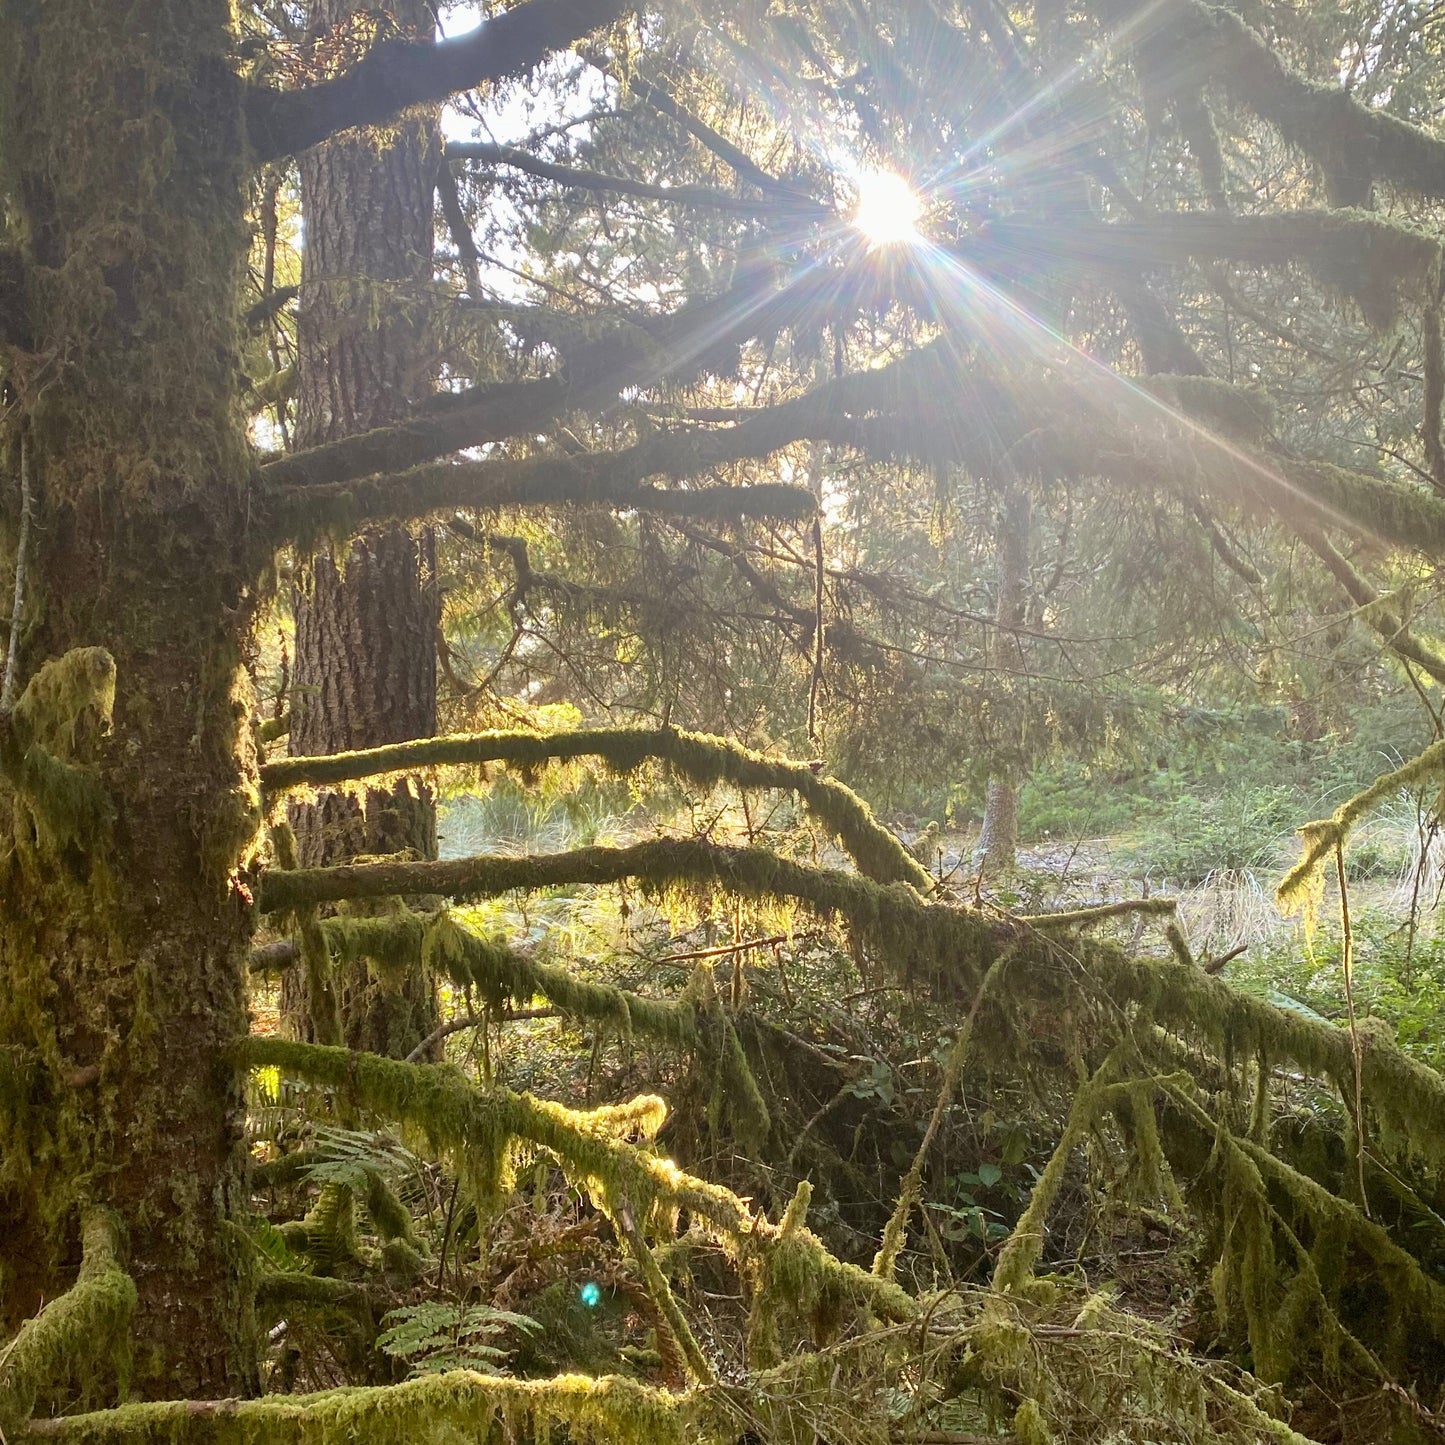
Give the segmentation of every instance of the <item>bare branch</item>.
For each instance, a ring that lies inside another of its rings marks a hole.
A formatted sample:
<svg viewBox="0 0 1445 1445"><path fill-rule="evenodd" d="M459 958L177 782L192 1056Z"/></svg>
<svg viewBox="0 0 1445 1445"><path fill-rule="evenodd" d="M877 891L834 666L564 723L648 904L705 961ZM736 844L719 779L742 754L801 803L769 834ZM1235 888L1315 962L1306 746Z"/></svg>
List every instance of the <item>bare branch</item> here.
<svg viewBox="0 0 1445 1445"><path fill-rule="evenodd" d="M526 72L553 52L567 47L628 11L624 0L526 0L462 37L426 43L391 40L380 44L360 62L336 78L291 92L253 86L245 100L252 161L261 162L299 153L340 132L386 121L413 106L442 101L452 94Z"/></svg>
<svg viewBox="0 0 1445 1445"><path fill-rule="evenodd" d="M744 198L708 187L693 185L666 186L647 183L623 176L606 175L541 160L516 147L480 142L449 143L445 150L447 159L506 166L568 187L600 193L614 193L667 203L777 219L790 218L811 221L836 220L836 214L831 208L800 194L771 194L769 199Z"/></svg>

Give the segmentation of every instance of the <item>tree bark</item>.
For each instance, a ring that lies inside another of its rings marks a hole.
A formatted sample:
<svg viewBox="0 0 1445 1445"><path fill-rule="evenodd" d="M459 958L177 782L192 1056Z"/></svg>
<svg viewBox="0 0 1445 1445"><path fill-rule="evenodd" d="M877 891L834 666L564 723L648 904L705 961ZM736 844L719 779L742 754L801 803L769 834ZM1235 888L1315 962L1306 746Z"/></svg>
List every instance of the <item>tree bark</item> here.
<svg viewBox="0 0 1445 1445"><path fill-rule="evenodd" d="M397 421L428 384L422 322L432 278L434 179L441 149L433 116L401 121L380 148L374 138L341 137L304 155L300 164L305 241L300 302L296 445L312 447ZM289 747L293 753L316 755L429 736L436 731L436 635L439 613L431 532L395 524L362 533L340 552L320 549L298 565L294 597L296 640ZM337 863L362 855L410 853L419 858L435 858L435 804L425 784L406 779L390 788L366 788L363 798L335 793L290 809L303 867ZM402 1058L436 1026L436 1005L430 981L411 975L399 989L383 990L362 964L345 969L338 988L347 1043ZM300 974L294 971L283 983L283 1011L297 1036L314 1038ZM314 0L312 31L324 32L350 16L352 0ZM407 0L390 10L402 27L423 34L432 22L422 0Z"/></svg>
<svg viewBox="0 0 1445 1445"><path fill-rule="evenodd" d="M997 538L998 593L995 616L998 626L998 657L1019 683L1025 660L1016 630L1025 621L1028 597L1031 512L1029 495L1016 481L1005 485ZM1019 765L1016 759L1007 759L992 773L987 784L985 808L975 862L987 877L996 877L1014 870L1019 837L1018 794Z"/></svg>
<svg viewBox="0 0 1445 1445"><path fill-rule="evenodd" d="M0 192L9 235L21 238L32 353L5 358L12 401L0 422L0 517L13 537L22 456L33 499L17 690L47 661L81 647L105 647L115 662L115 710L109 734L100 724L108 669L91 653L83 681L41 709L51 751L88 770L113 804L113 822L63 834L44 827L34 795L0 785L0 1336L70 1284L79 1258L79 1210L94 1203L115 1211L138 1296L131 1389L143 1396L228 1395L255 1387L256 1358L245 1261L231 1225L244 1209L243 1101L234 1048L247 1029L244 988L249 896L237 865L259 822L241 662L257 559L247 542L249 463L239 419L236 310L244 248L245 154L240 87L230 66L228 0L154 0L146 7L52 0L0 6ZM12 542L0 565L8 582L16 561Z"/></svg>

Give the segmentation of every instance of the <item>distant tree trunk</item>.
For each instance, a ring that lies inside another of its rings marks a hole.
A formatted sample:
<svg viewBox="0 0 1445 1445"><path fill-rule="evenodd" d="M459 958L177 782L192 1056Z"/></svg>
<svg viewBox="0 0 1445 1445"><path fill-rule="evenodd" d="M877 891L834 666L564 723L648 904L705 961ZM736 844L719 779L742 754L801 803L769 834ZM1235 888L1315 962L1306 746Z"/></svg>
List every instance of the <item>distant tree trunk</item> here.
<svg viewBox="0 0 1445 1445"><path fill-rule="evenodd" d="M239 86L228 59L229 0L151 0L146 7L52 0L0 7L0 151L7 231L28 265L29 346L6 354L7 404L0 422L0 574L11 587L22 460L36 514L29 536L17 692L48 660L91 646L114 658L114 723L108 737L97 724L111 673L101 652L71 655L83 663L41 711L52 756L87 767L113 805L113 821L44 822L51 785L0 780L0 1337L74 1281L81 1205L107 1205L119 1219L138 1298L131 1390L141 1396L234 1395L257 1385L247 1265L233 1225L245 1212L244 1106L233 1046L247 1028L244 986L249 907L236 864L259 822L242 660L257 555L247 553L249 462L239 416L237 317L246 183ZM82 1378L103 1372L102 1340L75 1359Z"/></svg>
<svg viewBox="0 0 1445 1445"><path fill-rule="evenodd" d="M1026 658L1015 629L1024 623L1027 610L1030 554L1031 506L1027 492L1014 481L1005 485L996 544L998 593L995 616L998 625L997 658L1014 674L1022 674ZM984 814L975 862L986 876L996 877L1015 868L1019 836L1019 771L1017 762L1010 758L988 780Z"/></svg>
<svg viewBox="0 0 1445 1445"><path fill-rule="evenodd" d="M399 123L382 146L375 137L341 137L302 156L300 164L305 243L300 304L296 446L310 447L395 421L428 385L419 321L432 275L434 182L440 151L434 118L411 117ZM431 531L392 526L366 532L339 551L324 549L299 562L294 593L296 641L289 748L293 754L330 753L430 735L436 731L436 636L438 604ZM339 793L291 809L302 866L338 863L361 854L412 853L435 858L435 806L427 787L407 779L388 789L367 788L363 802ZM403 1056L434 1026L437 1011L431 982L410 976L399 989L381 989L362 965L347 969L338 983L344 1033L350 1046ZM290 975L283 985L283 1010L292 1029L304 1038L312 1032L300 974ZM352 14L352 0L314 0L312 31L323 32ZM420 0L404 0L389 11L404 28L423 32L431 26L430 9Z"/></svg>

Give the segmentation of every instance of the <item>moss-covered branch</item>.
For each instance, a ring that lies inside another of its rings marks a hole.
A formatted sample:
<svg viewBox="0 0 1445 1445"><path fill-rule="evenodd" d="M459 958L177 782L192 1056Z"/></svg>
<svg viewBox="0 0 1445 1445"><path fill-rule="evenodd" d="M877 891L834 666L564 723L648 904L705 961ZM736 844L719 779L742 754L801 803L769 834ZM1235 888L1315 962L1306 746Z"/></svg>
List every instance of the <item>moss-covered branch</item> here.
<svg viewBox="0 0 1445 1445"><path fill-rule="evenodd" d="M795 793L844 846L865 876L880 882L905 881L926 892L931 890L932 878L891 832L875 820L867 804L843 784L819 775L811 766L757 753L727 739L672 729L615 728L582 730L546 735L510 732L453 735L322 757L289 757L262 765L262 786L271 796L295 787L326 787L392 772L411 773L426 767L502 762L527 767L594 756L619 773L633 772L649 760L662 761L676 775L701 787L724 783L740 788L778 789Z"/></svg>
<svg viewBox="0 0 1445 1445"><path fill-rule="evenodd" d="M458 1071L442 1066L404 1063L362 1053L271 1038L251 1038L243 1046L243 1061L254 1067L269 1067L338 1091L353 1105L400 1122L423 1148L452 1162L477 1197L494 1196L507 1185L510 1150L515 1140L550 1151L573 1181L611 1211L625 1204L638 1220L664 1217L682 1208L740 1257L752 1258L774 1249L779 1231L729 1190L687 1174L670 1161L627 1142L620 1135L639 1128L654 1134L666 1110L660 1099L644 1098L618 1108L581 1112L497 1086L473 1086ZM914 1301L902 1289L834 1258L813 1235L801 1230L789 1237L789 1247L802 1261L812 1287L829 1295L836 1304L872 1310L885 1319L904 1320L915 1315Z"/></svg>
<svg viewBox="0 0 1445 1445"><path fill-rule="evenodd" d="M1182 214L1107 224L1074 224L1064 230L1006 223L991 229L986 244L1014 255L1021 251L1093 265L1153 268L1195 260L1228 260L1261 267L1300 265L1358 303L1369 323L1384 328L1394 319L1400 289L1409 288L1423 301L1440 256L1440 241L1409 226L1361 209L1321 209L1236 217L1225 214Z"/></svg>
<svg viewBox="0 0 1445 1445"><path fill-rule="evenodd" d="M704 982L676 1000L655 1000L608 984L579 978L566 968L538 961L500 942L478 934L444 911L429 922L421 944L421 958L434 974L448 977L460 987L475 989L496 1009L510 1002L524 1004L540 994L566 1014L612 1030L625 1039L637 1033L672 1048L695 1051L728 1103L728 1119L732 1134L748 1149L760 1148L770 1128L769 1111L741 1047L732 1019L723 1011L706 973L697 976Z"/></svg>
<svg viewBox="0 0 1445 1445"><path fill-rule="evenodd" d="M582 456L430 464L399 474L368 477L353 483L293 490L272 497L271 534L276 543L312 544L326 534L351 534L375 522L424 518L451 508L594 506L691 518L762 517L789 520L810 517L816 504L808 488L783 483L670 487L646 484L646 477L689 478L710 467L745 456L759 456L776 447L731 447L688 436L673 436L623 452Z"/></svg>
<svg viewBox="0 0 1445 1445"><path fill-rule="evenodd" d="M1433 744L1401 767L1381 775L1365 789L1348 799L1329 818L1309 822L1298 830L1304 845L1304 855L1279 884L1277 892L1281 904L1290 907L1310 906L1324 885L1320 871L1337 848L1345 845L1355 824L1388 799L1445 773L1445 739Z"/></svg>
<svg viewBox="0 0 1445 1445"><path fill-rule="evenodd" d="M1424 129L1404 121L1377 106L1366 105L1335 83L1316 83L1290 67L1258 32L1231 10L1191 0L1185 0L1169 12L1176 53L1188 54L1193 64L1219 82L1227 92L1272 124L1289 144L1320 162L1329 180L1333 200L1340 205L1367 205L1372 183L1378 180L1427 198L1445 198L1445 142Z"/></svg>
<svg viewBox="0 0 1445 1445"><path fill-rule="evenodd" d="M565 886L607 884L635 878L657 887L692 884L718 887L747 896L795 898L823 916L843 918L898 976L931 978L942 991L972 990L1001 950L1017 942L1021 961L1009 973L1020 995L1057 1007L1061 997L1135 1007L1152 1020L1204 1043L1223 1057L1253 1057L1264 1047L1278 1066L1291 1062L1309 1076L1341 1083L1353 1079L1354 1059L1345 1031L1247 995L1181 959L1131 958L1109 945L1068 938L1066 967L1051 937L1022 925L997 922L959 904L926 902L905 885L883 886L854 875L793 862L760 848L734 848L691 839L658 840L621 848L596 847L529 858L478 858L432 863L387 863L265 874L260 883L259 906L266 911L349 898L439 894L462 899ZM1377 1140L1397 1155L1414 1154L1445 1168L1445 1079L1402 1053L1383 1033L1364 1027L1361 1071L1367 1105L1375 1112Z"/></svg>
<svg viewBox="0 0 1445 1445"><path fill-rule="evenodd" d="M304 970L306 994L306 1013L317 1038L324 1043L332 1044L341 1042L341 1012L331 966L331 955L315 904L304 904L295 909L295 923L300 936L300 957ZM296 839L289 822L280 821L270 831L279 866L289 870L298 867L298 853Z"/></svg>
<svg viewBox="0 0 1445 1445"><path fill-rule="evenodd" d="M330 955L348 962L369 961L388 973L424 966L435 977L445 977L459 988L478 994L500 1017L518 1017L502 1011L543 996L562 1013L630 1039L636 1034L675 1049L695 1052L727 1101L730 1131L745 1148L760 1148L770 1126L769 1112L737 1036L733 1019L723 1010L706 973L680 999L657 1000L608 984L581 978L565 967L543 962L496 939L482 936L448 911L423 916L406 909L378 916L336 915L319 922ZM487 1021L485 1015L464 1020L459 1027L478 1026ZM456 1028L445 1024L431 1036L434 1043ZM421 1060L425 1052L419 1044L407 1061Z"/></svg>
<svg viewBox="0 0 1445 1445"><path fill-rule="evenodd" d="M1445 685L1445 655L1435 646L1411 633L1405 617L1361 575L1351 563L1318 529L1300 524L1295 528L1302 541L1317 555L1357 608L1357 615L1381 640L1390 652L1402 661L1415 665L1436 682Z"/></svg>
<svg viewBox="0 0 1445 1445"><path fill-rule="evenodd" d="M507 405L438 411L407 424L278 461L264 469L274 540L312 540L322 532L356 530L370 521L417 517L449 507L532 506L590 503L694 517L721 515L809 516L814 506L809 489L764 482L752 487L665 488L643 485L650 479L691 480L711 468L767 455L803 439L853 436L850 417L894 413L916 388L920 369L938 365L942 350L932 345L899 362L832 380L795 399L742 412L735 425L660 432L626 449L585 454L423 465L381 475L377 467L417 453L428 456L487 439L475 429L509 413ZM645 332L623 348L620 366L589 346L576 364L572 392L558 392L547 405L578 402L576 387L594 385L613 391L641 374L664 375L697 358L707 319L719 311L720 297L689 314L685 325L665 328L657 342ZM767 290L755 306L720 313L724 331L752 332L781 295L802 305L805 299ZM452 445L436 445L444 435Z"/></svg>
<svg viewBox="0 0 1445 1445"><path fill-rule="evenodd" d="M619 1375L596 1378L567 1374L545 1380L520 1380L455 1370L391 1386L343 1388L310 1395L278 1395L255 1400L171 1401L128 1405L114 1410L36 1423L30 1434L75 1445L330 1445L343 1440L359 1445L390 1445L399 1440L467 1439L478 1443L547 1438L549 1428L561 1428L571 1440L615 1441L619 1445L686 1445L722 1439L710 1432L701 1433L694 1396L674 1395Z"/></svg>
<svg viewBox="0 0 1445 1445"><path fill-rule="evenodd" d="M80 1376L84 1381L83 1396L88 1399L96 1382L124 1385L130 1353L129 1328L137 1297L134 1283L120 1264L117 1224L107 1210L91 1208L82 1222L82 1263L76 1283L25 1324L9 1343L0 1348L0 1430L13 1440L15 1430L48 1395Z"/></svg>
<svg viewBox="0 0 1445 1445"><path fill-rule="evenodd" d="M623 0L525 0L465 35L429 43L394 40L378 45L361 61L338 77L289 92L253 86L246 97L247 136L252 160L265 161L299 153L341 131L382 123L413 107L442 101L454 93L524 73L555 51L564 49L628 10Z"/></svg>
<svg viewBox="0 0 1445 1445"><path fill-rule="evenodd" d="M333 484L382 473L394 473L466 448L541 431L565 411L584 409L615 397L628 387L650 385L666 377L691 374L702 362L773 323L784 300L795 318L797 305L817 307L826 298L804 274L779 285L769 273L747 275L726 291L687 302L666 316L612 312L584 318L540 308L511 308L504 317L511 327L544 343L561 361L557 374L511 382L490 382L431 398L406 421L279 457L260 468L261 481L270 489Z"/></svg>

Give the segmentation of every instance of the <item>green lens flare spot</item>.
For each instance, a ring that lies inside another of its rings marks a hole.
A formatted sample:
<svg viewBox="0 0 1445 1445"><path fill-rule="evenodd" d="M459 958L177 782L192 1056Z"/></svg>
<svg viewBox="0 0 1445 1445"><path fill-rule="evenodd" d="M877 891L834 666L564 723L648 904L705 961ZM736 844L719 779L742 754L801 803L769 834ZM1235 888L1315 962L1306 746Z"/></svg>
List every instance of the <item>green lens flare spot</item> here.
<svg viewBox="0 0 1445 1445"><path fill-rule="evenodd" d="M579 1293L580 1300L584 1307L591 1309L597 1308L601 1301L602 1293L599 1285L594 1281L588 1281L581 1286Z"/></svg>

